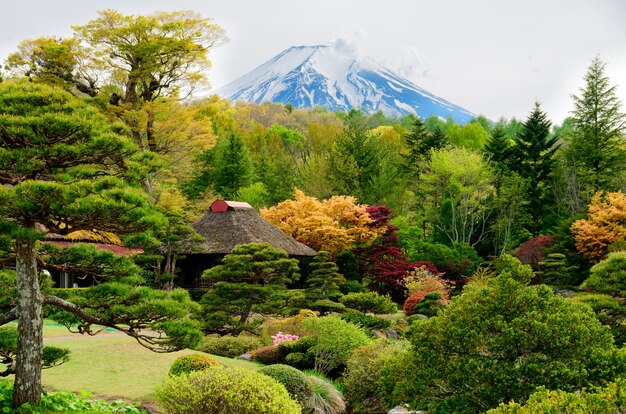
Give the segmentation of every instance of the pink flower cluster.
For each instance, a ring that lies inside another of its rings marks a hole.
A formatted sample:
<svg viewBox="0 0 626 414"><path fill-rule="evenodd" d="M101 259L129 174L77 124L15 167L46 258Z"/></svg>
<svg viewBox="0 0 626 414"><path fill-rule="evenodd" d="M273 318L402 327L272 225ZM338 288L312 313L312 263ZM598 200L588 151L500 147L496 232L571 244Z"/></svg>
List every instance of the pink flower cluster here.
<svg viewBox="0 0 626 414"><path fill-rule="evenodd" d="M273 340L273 345L275 346L281 343L286 342L293 341L299 339L299 336L295 335L287 334L281 333L283 332L279 332L275 335L271 336Z"/></svg>

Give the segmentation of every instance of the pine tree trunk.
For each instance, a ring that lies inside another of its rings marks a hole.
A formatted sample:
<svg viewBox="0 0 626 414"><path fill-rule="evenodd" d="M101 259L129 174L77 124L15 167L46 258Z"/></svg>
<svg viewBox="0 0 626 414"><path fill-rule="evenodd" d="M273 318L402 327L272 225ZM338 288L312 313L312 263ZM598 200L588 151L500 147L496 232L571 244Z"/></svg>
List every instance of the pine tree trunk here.
<svg viewBox="0 0 626 414"><path fill-rule="evenodd" d="M15 380L13 394L13 407L17 407L25 403L37 403L40 399L42 387L41 380L41 363L43 343L43 298L39 285L35 247L35 241L19 239L16 242L16 269L18 297L17 309L18 315L18 341Z"/></svg>

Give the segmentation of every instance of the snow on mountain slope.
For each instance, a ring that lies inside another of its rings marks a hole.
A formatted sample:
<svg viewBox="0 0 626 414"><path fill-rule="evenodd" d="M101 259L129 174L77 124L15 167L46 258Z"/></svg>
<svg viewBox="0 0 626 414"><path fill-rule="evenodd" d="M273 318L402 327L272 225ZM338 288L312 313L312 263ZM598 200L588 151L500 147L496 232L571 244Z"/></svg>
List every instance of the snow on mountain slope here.
<svg viewBox="0 0 626 414"><path fill-rule="evenodd" d="M455 121L464 124L475 115L466 110L432 94L400 76L368 59L358 59L339 53L329 45L291 47L245 75L216 91L218 95L230 99L258 103L269 101L290 104L297 108L321 106L329 109L346 111L355 108L360 108L366 112L371 113L379 110L388 115L394 116L415 113L424 118L433 115L445 118L452 117Z"/></svg>

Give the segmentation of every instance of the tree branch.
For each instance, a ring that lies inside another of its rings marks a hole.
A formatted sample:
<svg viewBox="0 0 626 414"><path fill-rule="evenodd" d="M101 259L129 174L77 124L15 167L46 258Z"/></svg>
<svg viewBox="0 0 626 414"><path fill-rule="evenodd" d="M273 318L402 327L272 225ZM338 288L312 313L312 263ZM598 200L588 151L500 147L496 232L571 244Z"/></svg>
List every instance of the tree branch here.
<svg viewBox="0 0 626 414"><path fill-rule="evenodd" d="M165 353L179 350L176 346L172 344L170 339L162 332L148 331L148 333L141 333L143 327L134 326L131 321L117 322L99 318L90 314L83 308L73 303L53 295L44 294L44 303L62 309L75 315L87 322L87 325L79 327L79 332L82 334L86 333L93 336L102 330L94 332L89 325L98 325L116 329L135 339L138 343L154 352L161 353Z"/></svg>
<svg viewBox="0 0 626 414"><path fill-rule="evenodd" d="M4 325L17 319L17 308L12 308L9 312L3 315L0 315L0 326Z"/></svg>

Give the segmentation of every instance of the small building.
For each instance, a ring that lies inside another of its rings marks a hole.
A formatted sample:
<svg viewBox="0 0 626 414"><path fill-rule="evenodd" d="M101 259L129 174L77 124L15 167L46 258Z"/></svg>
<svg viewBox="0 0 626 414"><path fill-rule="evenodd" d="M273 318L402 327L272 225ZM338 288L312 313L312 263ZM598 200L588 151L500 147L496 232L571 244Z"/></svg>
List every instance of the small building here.
<svg viewBox="0 0 626 414"><path fill-rule="evenodd" d="M203 271L220 264L224 256L232 252L235 247L242 244L267 242L274 247L285 250L290 257L298 259L301 264L301 268L306 267L310 258L316 254L315 250L297 241L274 225L263 219L248 203L232 201L217 200L212 203L208 212L192 225L193 229L204 238L204 242L191 245L181 253L185 257L178 260L177 265L181 275L179 284L186 288L195 289L207 287L201 278Z"/></svg>

